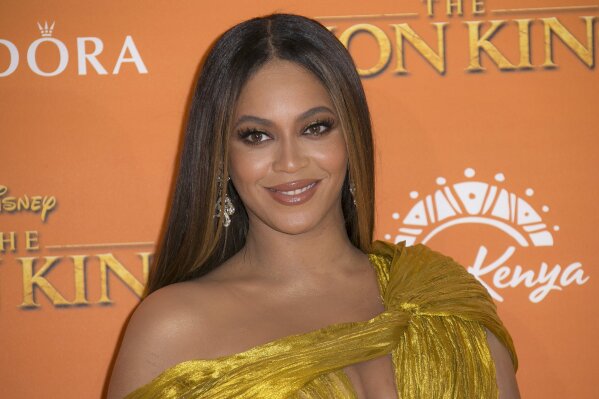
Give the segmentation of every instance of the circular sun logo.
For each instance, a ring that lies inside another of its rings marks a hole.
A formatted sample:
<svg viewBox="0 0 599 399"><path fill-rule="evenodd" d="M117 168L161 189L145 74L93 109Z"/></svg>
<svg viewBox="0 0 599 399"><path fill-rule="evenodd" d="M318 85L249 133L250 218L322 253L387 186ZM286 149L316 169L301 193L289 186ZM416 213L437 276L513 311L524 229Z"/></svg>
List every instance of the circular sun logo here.
<svg viewBox="0 0 599 399"><path fill-rule="evenodd" d="M410 192L410 198L417 201L403 218L399 233L394 239L395 243L406 241L406 245L412 245L417 241L425 243L447 228L461 224L483 224L492 226L511 236L520 246L553 246L553 236L539 214L530 203L518 195L498 186L505 181L504 173L498 173L494 176L495 184L472 180L476 174L473 168L465 168L464 175L468 180L448 185L445 178L439 177L435 180L439 188L432 194L427 195L419 200L420 194L415 191ZM533 188L527 188L524 194L531 198L534 194ZM549 206L543 205L541 209L543 213L549 212ZM399 221L400 215L393 212L392 218ZM391 240L392 234L386 234L384 239ZM560 226L554 225L553 230L558 231Z"/></svg>

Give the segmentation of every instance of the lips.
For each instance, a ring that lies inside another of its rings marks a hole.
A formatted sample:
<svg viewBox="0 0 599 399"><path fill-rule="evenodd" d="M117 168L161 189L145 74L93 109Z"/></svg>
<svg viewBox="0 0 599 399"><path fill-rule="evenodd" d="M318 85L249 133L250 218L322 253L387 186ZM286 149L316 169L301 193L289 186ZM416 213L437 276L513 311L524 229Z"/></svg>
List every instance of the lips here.
<svg viewBox="0 0 599 399"><path fill-rule="evenodd" d="M313 196L317 189L320 180L310 179L304 179L290 182L266 188L269 194L278 202L284 205L299 205L305 203Z"/></svg>

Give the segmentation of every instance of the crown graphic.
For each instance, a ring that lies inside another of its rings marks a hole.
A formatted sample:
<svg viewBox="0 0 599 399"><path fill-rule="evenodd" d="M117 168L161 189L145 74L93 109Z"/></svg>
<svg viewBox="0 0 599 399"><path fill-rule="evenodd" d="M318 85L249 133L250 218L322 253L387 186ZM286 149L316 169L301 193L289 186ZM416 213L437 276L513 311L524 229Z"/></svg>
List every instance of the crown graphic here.
<svg viewBox="0 0 599 399"><path fill-rule="evenodd" d="M54 20L51 25L52 26L48 26L48 22L46 20L43 26L38 22L37 23L39 29L42 37L51 37L55 24Z"/></svg>
<svg viewBox="0 0 599 399"><path fill-rule="evenodd" d="M497 228L509 235L522 246L553 246L553 236L539 214L526 200L519 196L495 185L477 181L469 181L459 182L448 186L445 178L439 177L436 182L441 187L432 194L417 202L408 212L402 222L402 226L398 229L400 234L395 237L395 242L405 241L408 246L413 244L418 240L425 243L446 228L459 224L486 224ZM468 168L463 172L468 179L474 178L475 173L474 168ZM494 178L498 183L503 183L505 179L504 173L497 173ZM530 197L534 195L534 190L528 187L525 191L526 196ZM409 196L414 199L419 198L419 193L412 191ZM549 212L549 207L545 205L541 208L544 213ZM396 220L400 219L399 213L395 213L391 216ZM558 231L560 226L553 226L553 231ZM391 234L386 234L385 239L392 239Z"/></svg>

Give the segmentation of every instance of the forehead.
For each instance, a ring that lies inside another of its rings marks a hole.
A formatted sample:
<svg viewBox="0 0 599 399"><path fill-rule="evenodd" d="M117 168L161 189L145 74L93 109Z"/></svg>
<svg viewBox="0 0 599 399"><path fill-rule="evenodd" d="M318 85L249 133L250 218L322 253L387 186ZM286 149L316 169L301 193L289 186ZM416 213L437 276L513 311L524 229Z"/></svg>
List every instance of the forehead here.
<svg viewBox="0 0 599 399"><path fill-rule="evenodd" d="M253 74L243 87L236 108L235 117L249 114L271 119L279 117L292 116L303 113L307 110L317 106L326 106L334 110L332 101L325 87L316 76L297 64L287 61L275 59L268 62Z"/></svg>

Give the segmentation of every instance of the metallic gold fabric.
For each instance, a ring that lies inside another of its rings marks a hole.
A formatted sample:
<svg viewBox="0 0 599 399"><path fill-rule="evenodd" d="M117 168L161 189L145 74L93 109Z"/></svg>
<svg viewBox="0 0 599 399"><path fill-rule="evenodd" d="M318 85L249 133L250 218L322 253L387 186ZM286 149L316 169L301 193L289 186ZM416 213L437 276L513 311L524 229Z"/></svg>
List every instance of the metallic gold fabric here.
<svg viewBox="0 0 599 399"><path fill-rule="evenodd" d="M325 399L356 398L356 394L343 367L392 353L398 398L494 398L498 396L494 365L487 345L485 327L495 334L509 350L516 369L517 359L511 338L496 314L495 306L485 289L455 261L420 244L409 248L402 243L394 245L377 240L369 257L377 272L381 296L386 310L369 321L334 324L312 332L284 337L234 355L211 360L190 360L169 368L149 383L128 395L126 399L143 398L275 398Z"/></svg>

